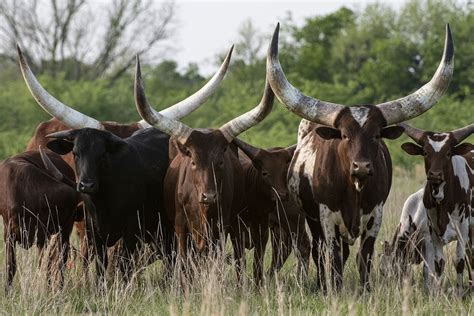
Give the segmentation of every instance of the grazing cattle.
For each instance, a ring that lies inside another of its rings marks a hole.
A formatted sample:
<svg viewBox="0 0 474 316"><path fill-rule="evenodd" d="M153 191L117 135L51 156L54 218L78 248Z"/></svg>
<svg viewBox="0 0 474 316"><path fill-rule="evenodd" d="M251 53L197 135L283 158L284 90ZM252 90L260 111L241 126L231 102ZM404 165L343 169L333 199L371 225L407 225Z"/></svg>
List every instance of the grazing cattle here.
<svg viewBox="0 0 474 316"><path fill-rule="evenodd" d="M474 132L474 124L446 133L425 131L403 124L399 124L405 128L405 133L417 143L403 143L402 148L407 154L424 156L425 169L427 178L424 187L409 197L405 203L402 213L401 220L391 244L385 243L386 262L390 259L395 260L404 267L409 263L417 263L424 262L424 270L425 288L430 289L433 278L438 279L442 274L445 264L443 246L453 241L457 241L455 264L457 275L457 287L460 294L463 290L463 273L466 261L468 261L468 271L471 287L473 282L472 267L472 246L474 227L474 166L474 146L470 144L461 142Z"/></svg>
<svg viewBox="0 0 474 316"><path fill-rule="evenodd" d="M9 158L2 162L0 166L0 213L3 219L6 263L6 273L7 277L6 286L7 292L11 287L16 270L16 262L15 249L17 243L26 249L30 248L34 243L42 252L52 235L59 234L55 244L61 277L62 284L62 272L68 257L69 243L69 238L76 215L77 206L80 201L80 195L75 191L74 172L59 156L51 152L33 152L29 151ZM51 274L53 258L48 258L48 270Z"/></svg>
<svg viewBox="0 0 474 316"><path fill-rule="evenodd" d="M266 84L264 94L259 105L250 111L234 119L217 129L193 129L180 122L153 112L146 99L142 81L139 62L137 56L137 65L135 87L135 98L138 111L145 120L154 127L170 135L177 149L178 153L171 163L165 178L165 198L168 217L174 226L178 247L178 254L184 259L188 252L187 242L192 241L196 250L201 253L210 244L219 245L219 241L225 232L230 232L232 239L237 266L238 277L241 281L241 272L243 252L237 225L230 225L232 220L243 208L244 201L243 190L244 180L242 168L239 162L236 150L231 147L232 140L241 133L255 125L266 117L271 110L274 96L268 84Z"/></svg>
<svg viewBox="0 0 474 316"><path fill-rule="evenodd" d="M300 256L300 269L307 267L310 254L309 238L306 233L304 215L298 214L297 210L289 200L289 194L287 186L287 171L297 145L286 148L275 148L265 149L257 148L239 139L234 139L234 143L244 153L238 153L245 177L245 199L247 203L247 208L238 214L239 225L247 230L247 237L245 241L245 248L250 249L254 248L254 259L253 268L254 278L257 284L261 284L263 273L263 259L270 229L272 233L273 256L270 271L272 273L277 272L283 265L292 249L292 237L296 237L295 243L301 251Z"/></svg>
<svg viewBox="0 0 474 316"><path fill-rule="evenodd" d="M55 132L71 129L90 128L94 128L108 131L121 138L126 138L132 135L135 131L149 127L151 126L144 121L135 122L128 124L123 124L107 121L100 122L77 111L62 103L48 93L39 83L30 69L19 47L18 48L18 57L21 70L26 83L31 93L40 106L48 113L54 117L50 120L39 124L32 138L28 143L27 150L38 150L39 146L46 146L49 140L46 136ZM207 84L194 94L186 99L160 112L161 114L178 120L188 115L195 110L206 101L208 97L214 93L219 86L227 71L232 53L233 48L232 46L220 68ZM79 234L81 242L81 253L86 266L89 258L84 222L76 222L76 228ZM68 164L74 169L75 167L73 154L68 154L63 157Z"/></svg>
<svg viewBox="0 0 474 316"><path fill-rule="evenodd" d="M453 45L449 25L446 29L446 37L443 57L437 71L429 83L410 95L397 100L375 105L346 106L327 102L304 95L287 81L278 59L278 40L279 26L277 26L269 48L267 60L267 76L273 90L281 102L290 110L303 118L299 127L297 149L291 163L288 182L291 191L300 207L304 210L313 236L313 257L318 268L319 282L326 288L324 273L324 255L329 254L331 262L331 279L338 289L342 283L343 268L349 253L349 245L353 244L357 238L361 237L358 265L361 285L367 290L375 239L380 228L383 206L391 186L392 169L391 158L382 138L395 139L401 135L403 128L389 125L401 122L419 115L431 108L438 100L447 88L453 73Z"/></svg>

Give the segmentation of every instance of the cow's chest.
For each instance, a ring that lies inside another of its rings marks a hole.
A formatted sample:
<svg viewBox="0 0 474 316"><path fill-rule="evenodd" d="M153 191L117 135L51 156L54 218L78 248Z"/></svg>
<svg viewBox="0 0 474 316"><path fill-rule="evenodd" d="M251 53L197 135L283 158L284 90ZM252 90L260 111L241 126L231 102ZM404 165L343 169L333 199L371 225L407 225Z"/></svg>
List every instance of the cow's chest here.
<svg viewBox="0 0 474 316"><path fill-rule="evenodd" d="M374 208L367 212L361 209L359 215L349 216L344 217L340 210L331 210L326 204L319 204L319 218L323 231L325 239L329 240L338 238L339 235L345 242L351 245L354 244L358 237L363 236L364 237L369 235L376 236L381 226L383 207L383 203L379 203Z"/></svg>
<svg viewBox="0 0 474 316"><path fill-rule="evenodd" d="M469 220L466 214L466 204L456 204L451 212L447 212L444 210L440 210L436 208L429 209L427 210L429 223L431 230L431 232L436 234L444 245L458 239L460 233L466 231L469 224ZM441 212L446 212L448 216L440 216Z"/></svg>

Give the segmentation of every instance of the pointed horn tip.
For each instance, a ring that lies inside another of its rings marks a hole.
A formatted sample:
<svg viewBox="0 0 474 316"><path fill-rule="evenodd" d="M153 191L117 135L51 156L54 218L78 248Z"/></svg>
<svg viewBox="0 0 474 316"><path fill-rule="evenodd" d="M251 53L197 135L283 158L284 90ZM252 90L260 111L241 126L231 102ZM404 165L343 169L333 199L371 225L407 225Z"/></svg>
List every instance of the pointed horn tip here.
<svg viewBox="0 0 474 316"><path fill-rule="evenodd" d="M278 49L279 35L280 23L278 22L272 37L271 42L269 48L269 57L272 58L277 58L278 56Z"/></svg>
<svg viewBox="0 0 474 316"><path fill-rule="evenodd" d="M446 62L450 62L453 58L454 54L454 45L451 30L449 23L447 23L446 26L446 34L445 45L444 54L445 60Z"/></svg>

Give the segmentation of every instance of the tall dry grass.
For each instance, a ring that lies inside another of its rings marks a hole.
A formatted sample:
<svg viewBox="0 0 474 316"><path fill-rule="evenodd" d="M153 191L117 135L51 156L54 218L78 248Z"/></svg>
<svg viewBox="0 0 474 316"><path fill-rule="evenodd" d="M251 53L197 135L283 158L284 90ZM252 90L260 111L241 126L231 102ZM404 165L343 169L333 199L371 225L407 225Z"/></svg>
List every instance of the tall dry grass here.
<svg viewBox="0 0 474 316"><path fill-rule="evenodd" d="M315 266L311 263L308 277L302 280L297 275L297 260L292 255L281 272L272 279L266 279L262 288L256 288L252 282L251 273L252 252L247 252L247 267L244 285L238 286L234 267L227 262L225 253L216 253L191 266L193 277L184 281L177 269L169 280L164 277L164 268L162 262L157 262L135 273L129 284L124 284L118 273L109 276L106 291L97 291L92 270L85 276L78 261L66 271L64 289L55 291L48 289L44 274L38 267L38 258L35 250L24 251L17 247L18 270L12 292L7 296L0 294L0 312L9 314L56 313L60 314L81 313L140 314L200 315L259 314L281 315L318 314L369 314L373 315L386 314L470 314L474 312L474 303L471 297L463 299L456 295L454 289L455 276L452 261L454 247L449 247L447 254L446 276L442 291L434 295L427 295L423 290L421 266L414 268L410 277L402 280L394 276L383 276L378 268L381 241L390 239L398 222L402 206L407 196L420 187L423 181L423 171L420 167L413 172L396 170L390 197L385 206L383 223L378 239L373 272L371 276L372 289L371 293L361 293L355 259L358 245L351 247L351 254L344 273L344 286L339 292L331 291L325 294L315 288ZM266 265L268 269L271 253L267 246ZM5 251L3 246L0 252L3 267ZM1 279L5 281L5 272L2 267Z"/></svg>

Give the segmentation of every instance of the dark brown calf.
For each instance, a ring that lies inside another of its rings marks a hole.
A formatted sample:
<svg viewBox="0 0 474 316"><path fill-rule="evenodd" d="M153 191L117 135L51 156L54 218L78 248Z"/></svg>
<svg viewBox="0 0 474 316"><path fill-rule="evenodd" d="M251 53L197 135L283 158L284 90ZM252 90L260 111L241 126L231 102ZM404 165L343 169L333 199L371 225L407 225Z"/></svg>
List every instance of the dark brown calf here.
<svg viewBox="0 0 474 316"><path fill-rule="evenodd" d="M263 149L257 148L239 139L235 139L234 143L241 149L239 156L245 175L245 199L247 203L247 208L239 214L239 220L240 226L247 231L245 245L247 249L255 248L254 255L254 279L257 284L261 284L263 273L263 262L269 231L270 229L273 252L270 273L277 272L282 266L291 252L293 239L300 252L300 268L307 268L310 252L310 245L309 238L306 232L304 215L300 212L294 203L289 200L289 194L287 186L287 174L289 165L296 147Z"/></svg>
<svg viewBox="0 0 474 316"><path fill-rule="evenodd" d="M17 243L26 249L30 248L34 244L42 251L52 236L58 233L57 248L57 254L63 256L59 259L59 268L62 282L62 271L67 260L69 247L69 238L76 215L76 211L80 198L74 187L74 172L59 156L49 151L43 155L44 164L40 152L26 152L7 159L0 165L0 213L3 218L4 226L4 236L6 251L6 270L7 280L6 285L7 291L11 286L16 270L15 247ZM48 267L52 264L53 258L49 258Z"/></svg>

